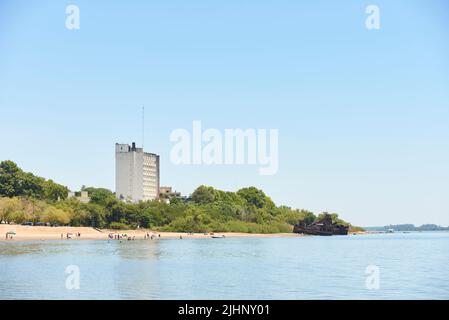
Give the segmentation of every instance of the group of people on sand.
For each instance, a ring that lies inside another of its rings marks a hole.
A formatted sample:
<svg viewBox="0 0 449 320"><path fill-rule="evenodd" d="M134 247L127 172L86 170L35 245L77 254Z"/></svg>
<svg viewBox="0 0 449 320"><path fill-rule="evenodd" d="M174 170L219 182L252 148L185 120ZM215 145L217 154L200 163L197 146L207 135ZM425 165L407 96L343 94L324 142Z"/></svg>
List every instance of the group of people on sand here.
<svg viewBox="0 0 449 320"><path fill-rule="evenodd" d="M160 239L161 237L161 235L160 234L156 235L154 234L146 233L144 236L144 240L149 240Z"/></svg>
<svg viewBox="0 0 449 320"><path fill-rule="evenodd" d="M9 233L6 233L6 240L13 240L13 235Z"/></svg>
<svg viewBox="0 0 449 320"><path fill-rule="evenodd" d="M125 240L132 241L136 240L136 236L130 236L126 234L117 234L111 233L108 235L108 239L111 240ZM147 233L144 236L144 240L151 240L160 239L161 237L160 233L159 235Z"/></svg>
<svg viewBox="0 0 449 320"><path fill-rule="evenodd" d="M129 236L126 234L116 234L110 233L108 236L109 240L126 240L131 241L135 240L135 236Z"/></svg>
<svg viewBox="0 0 449 320"><path fill-rule="evenodd" d="M65 237L67 240L72 239L73 234L71 233L66 233ZM75 233L75 235L77 238L81 238L81 233L79 232L77 233ZM65 234L61 233L61 239L64 239L64 235Z"/></svg>

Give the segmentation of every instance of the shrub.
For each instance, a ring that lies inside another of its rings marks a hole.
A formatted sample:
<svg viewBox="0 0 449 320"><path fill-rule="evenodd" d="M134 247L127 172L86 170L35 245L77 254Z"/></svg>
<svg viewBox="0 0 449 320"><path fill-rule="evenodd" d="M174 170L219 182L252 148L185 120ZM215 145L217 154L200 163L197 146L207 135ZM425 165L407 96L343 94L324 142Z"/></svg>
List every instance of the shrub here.
<svg viewBox="0 0 449 320"><path fill-rule="evenodd" d="M127 224L119 222L112 222L109 227L114 230L127 230L131 228L127 225Z"/></svg>

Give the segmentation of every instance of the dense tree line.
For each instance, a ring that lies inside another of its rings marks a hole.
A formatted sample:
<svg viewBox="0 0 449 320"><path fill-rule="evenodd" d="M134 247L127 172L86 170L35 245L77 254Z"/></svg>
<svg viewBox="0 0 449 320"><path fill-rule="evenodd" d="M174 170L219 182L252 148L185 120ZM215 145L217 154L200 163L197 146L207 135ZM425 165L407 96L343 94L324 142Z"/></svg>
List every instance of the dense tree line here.
<svg viewBox="0 0 449 320"><path fill-rule="evenodd" d="M379 229L383 230L387 230L392 229L396 231L448 231L449 227L443 227L438 225L432 224L425 224L420 226L416 226L412 224L402 224L398 225L389 225Z"/></svg>
<svg viewBox="0 0 449 320"><path fill-rule="evenodd" d="M82 203L75 198L67 199L68 188L32 174L24 172L11 161L2 161L0 165L0 221L20 223L27 221L34 222L43 222L55 225L88 226L99 228L126 229L131 228L149 228L162 231L197 232L238 232L261 233L292 232L292 226L300 220L314 221L319 218L309 211L292 209L284 206L277 207L271 199L261 190L254 187L244 188L236 192L225 192L209 186L199 186L189 199L174 198L168 203L160 201L152 201L136 203L127 203L117 200L114 193L104 188L83 187L83 191L88 191L91 199L91 203ZM346 223L333 214L335 222Z"/></svg>
<svg viewBox="0 0 449 320"><path fill-rule="evenodd" d="M51 180L48 180L23 171L12 161L2 161L0 164L0 196L11 197L25 197L54 201L67 198L68 188L56 183Z"/></svg>

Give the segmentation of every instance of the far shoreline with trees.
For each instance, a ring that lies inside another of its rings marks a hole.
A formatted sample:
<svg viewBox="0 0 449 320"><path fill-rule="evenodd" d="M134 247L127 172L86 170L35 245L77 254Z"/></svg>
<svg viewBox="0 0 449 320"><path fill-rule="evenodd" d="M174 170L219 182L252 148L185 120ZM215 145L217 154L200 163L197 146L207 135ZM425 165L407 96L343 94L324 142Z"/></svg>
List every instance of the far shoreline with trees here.
<svg viewBox="0 0 449 320"><path fill-rule="evenodd" d="M199 186L188 199L173 197L169 203L159 200L135 203L126 203L117 199L113 192L105 188L83 187L82 191L87 191L91 199L90 203L83 203L75 198L67 198L69 189L65 186L23 171L13 161L1 161L0 166L0 223L17 223L30 222L61 226L86 227L121 230L142 228L168 232L228 232L269 234L274 233L291 233L295 224L302 219L310 223L322 217L325 213L317 215L307 210L294 209L284 206L278 206L261 190L254 187L242 188L236 192L222 191L209 186ZM351 232L363 231L362 228L352 226L339 218L338 214L332 214L332 221L350 226Z"/></svg>
<svg viewBox="0 0 449 320"><path fill-rule="evenodd" d="M449 227L444 227L434 224L425 224L420 226L416 226L413 224L399 224L397 225L391 225L380 227L366 227L365 229L368 231L374 231L385 232L389 230L391 230L399 232L419 232L440 231L449 231Z"/></svg>

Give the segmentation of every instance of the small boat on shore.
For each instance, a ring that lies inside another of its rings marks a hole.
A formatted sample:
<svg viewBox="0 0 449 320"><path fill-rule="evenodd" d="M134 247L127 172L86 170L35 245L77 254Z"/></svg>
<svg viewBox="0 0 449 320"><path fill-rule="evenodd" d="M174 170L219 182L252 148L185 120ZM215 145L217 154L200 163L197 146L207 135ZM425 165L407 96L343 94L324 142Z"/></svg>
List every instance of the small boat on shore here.
<svg viewBox="0 0 449 320"><path fill-rule="evenodd" d="M219 236L215 235L212 235L211 238L214 239L222 239L227 237L224 235Z"/></svg>

